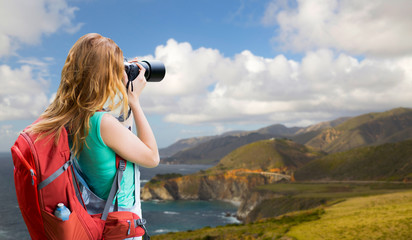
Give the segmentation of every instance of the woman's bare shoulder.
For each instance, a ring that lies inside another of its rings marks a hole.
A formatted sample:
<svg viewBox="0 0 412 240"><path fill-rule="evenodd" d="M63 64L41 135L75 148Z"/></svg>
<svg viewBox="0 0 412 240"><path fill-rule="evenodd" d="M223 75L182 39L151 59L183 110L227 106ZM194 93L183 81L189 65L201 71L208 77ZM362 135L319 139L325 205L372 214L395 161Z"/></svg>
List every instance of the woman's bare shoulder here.
<svg viewBox="0 0 412 240"><path fill-rule="evenodd" d="M121 124L115 117L108 113L104 114L103 114L100 125L100 130L104 141L107 142L104 140L108 140L109 137L114 137L117 133L121 132L122 128L124 128Z"/></svg>

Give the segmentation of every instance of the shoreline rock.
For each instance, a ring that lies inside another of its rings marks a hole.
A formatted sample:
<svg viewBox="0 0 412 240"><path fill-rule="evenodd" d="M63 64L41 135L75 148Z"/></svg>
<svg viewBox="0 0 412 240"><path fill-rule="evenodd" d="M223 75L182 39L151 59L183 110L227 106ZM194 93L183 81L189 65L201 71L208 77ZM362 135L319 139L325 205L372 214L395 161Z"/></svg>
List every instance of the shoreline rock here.
<svg viewBox="0 0 412 240"><path fill-rule="evenodd" d="M236 215L239 220L244 220L250 212L264 200L268 198L274 197L273 193L260 193L253 190L256 186L275 183L285 179L275 175L265 174L261 171L253 171L240 169L210 174L194 174L166 180L158 182L153 184L147 183L142 190L141 197L143 201L152 200L215 200L228 201L237 204L238 210Z"/></svg>

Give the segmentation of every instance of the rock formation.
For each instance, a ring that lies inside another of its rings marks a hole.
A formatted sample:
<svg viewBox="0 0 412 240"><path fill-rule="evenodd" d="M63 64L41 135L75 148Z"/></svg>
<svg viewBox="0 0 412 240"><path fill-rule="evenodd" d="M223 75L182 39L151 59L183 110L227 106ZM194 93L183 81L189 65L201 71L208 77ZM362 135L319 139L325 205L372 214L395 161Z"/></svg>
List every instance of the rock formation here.
<svg viewBox="0 0 412 240"><path fill-rule="evenodd" d="M249 194L255 186L274 183L283 180L290 181L290 176L282 174L270 172L263 172L260 170L237 169L213 174L194 174L171 179L155 183L147 183L142 190L141 196L143 200L213 200L219 200L228 201L240 204L241 208L237 215L241 219L245 217L257 204L265 198L257 195L250 200Z"/></svg>

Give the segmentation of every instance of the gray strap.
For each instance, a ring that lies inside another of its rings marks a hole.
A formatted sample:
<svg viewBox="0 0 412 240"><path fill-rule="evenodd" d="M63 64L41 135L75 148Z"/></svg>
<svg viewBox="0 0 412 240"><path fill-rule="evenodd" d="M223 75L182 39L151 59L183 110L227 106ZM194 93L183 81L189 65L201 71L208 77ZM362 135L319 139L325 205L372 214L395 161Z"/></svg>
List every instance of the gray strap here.
<svg viewBox="0 0 412 240"><path fill-rule="evenodd" d="M140 175L139 166L137 164L133 163L134 173L135 194L135 200L134 204L136 204L136 202L140 200L140 180Z"/></svg>
<svg viewBox="0 0 412 240"><path fill-rule="evenodd" d="M120 185L123 175L123 173L125 169L126 161L124 160L120 160L118 169L117 169L115 177L113 181L112 186L103 211L101 219L105 221L106 220L111 206L113 202L113 200L115 196L120 190Z"/></svg>
<svg viewBox="0 0 412 240"><path fill-rule="evenodd" d="M145 225L140 226L144 229L145 233L142 237L143 240L150 240L150 235L149 235L147 230L145 226Z"/></svg>
<svg viewBox="0 0 412 240"><path fill-rule="evenodd" d="M51 175L46 179L41 182L40 183L38 186L38 190L40 190L52 182L63 173L71 166L72 162L72 154L69 161L68 161L64 164Z"/></svg>
<svg viewBox="0 0 412 240"><path fill-rule="evenodd" d="M141 200L140 199L140 190L139 192L140 186L140 176L139 165L135 164L133 164L134 166L135 184L135 201ZM145 226L146 222L146 220L140 216L140 219L134 220L135 226L135 227L139 226L143 228L145 232L146 233L142 236L142 240L150 240L150 237L147 230ZM136 205L136 202L135 203Z"/></svg>

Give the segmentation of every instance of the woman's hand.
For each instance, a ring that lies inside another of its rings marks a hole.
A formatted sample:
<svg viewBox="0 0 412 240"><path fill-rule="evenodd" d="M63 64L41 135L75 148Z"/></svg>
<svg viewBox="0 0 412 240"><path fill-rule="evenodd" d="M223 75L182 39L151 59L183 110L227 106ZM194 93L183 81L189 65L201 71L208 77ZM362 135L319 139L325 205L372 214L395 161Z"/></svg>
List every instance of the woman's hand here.
<svg viewBox="0 0 412 240"><path fill-rule="evenodd" d="M132 63L136 64L139 68L140 69L139 74L130 84L134 86L129 86L128 91L128 98L129 106L131 107L139 104L139 97L147 82L145 76L145 68L141 66L138 62L137 57L133 60L129 62ZM126 84L128 80L126 72L125 74Z"/></svg>
<svg viewBox="0 0 412 240"><path fill-rule="evenodd" d="M129 86L128 91L128 99L129 105L132 111L135 122L137 136L126 128L115 118L109 114L104 114L100 126L100 132L104 143L124 159L138 164L145 167L154 167L159 164L160 158L156 141L153 133L140 105L139 97L146 84L145 73L145 69L137 63L137 58L130 62L136 64L140 67L139 75L130 83L134 86ZM124 72L125 85L128 81L126 72Z"/></svg>

